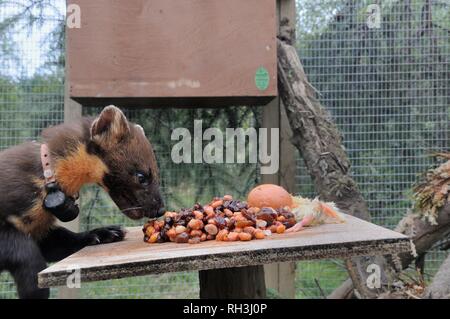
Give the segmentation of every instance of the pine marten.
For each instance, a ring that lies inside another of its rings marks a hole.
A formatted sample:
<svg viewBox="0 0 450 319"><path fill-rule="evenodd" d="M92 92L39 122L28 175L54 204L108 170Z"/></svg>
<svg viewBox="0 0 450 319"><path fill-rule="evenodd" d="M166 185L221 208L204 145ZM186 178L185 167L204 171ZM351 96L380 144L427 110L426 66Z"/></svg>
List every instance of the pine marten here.
<svg viewBox="0 0 450 319"><path fill-rule="evenodd" d="M37 282L37 274L46 267L46 263L60 260L88 245L107 243L123 240L125 233L121 227L112 226L79 233L75 233L56 225L56 217L43 204L48 192L43 170L41 145L45 143L48 150L55 178L62 192L69 197L74 196L84 184L98 184L107 191L112 199L123 213L133 219L158 217L162 214L163 201L160 194L157 162L151 145L140 126L129 122L121 110L113 106L107 106L97 118L83 118L77 123L63 124L43 130L41 143L27 142L0 152L0 272L5 270L11 273L15 281L20 298L49 298L49 289L39 289Z"/></svg>

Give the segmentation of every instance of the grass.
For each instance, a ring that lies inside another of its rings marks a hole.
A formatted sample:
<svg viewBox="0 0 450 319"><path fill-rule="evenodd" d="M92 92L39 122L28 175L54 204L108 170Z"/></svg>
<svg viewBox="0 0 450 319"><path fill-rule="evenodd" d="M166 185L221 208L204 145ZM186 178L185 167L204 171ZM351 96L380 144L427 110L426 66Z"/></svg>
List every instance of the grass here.
<svg viewBox="0 0 450 319"><path fill-rule="evenodd" d="M198 289L198 277L196 272L181 272L179 273L169 273L158 275L145 276L112 280L82 284L80 294L80 298L117 298L134 299L157 298L171 299L174 298L198 298L199 294Z"/></svg>
<svg viewBox="0 0 450 319"><path fill-rule="evenodd" d="M347 271L340 261L332 260L325 260L321 261L303 261L297 263L296 280L295 284L296 290L295 298L323 298L329 294L345 280L347 279Z"/></svg>

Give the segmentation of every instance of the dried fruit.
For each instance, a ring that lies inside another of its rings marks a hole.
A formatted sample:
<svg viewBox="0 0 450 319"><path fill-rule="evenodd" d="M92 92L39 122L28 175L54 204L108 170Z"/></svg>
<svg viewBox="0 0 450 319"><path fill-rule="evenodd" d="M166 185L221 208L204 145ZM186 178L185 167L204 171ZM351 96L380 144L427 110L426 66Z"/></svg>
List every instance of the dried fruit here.
<svg viewBox="0 0 450 319"><path fill-rule="evenodd" d="M276 211L271 208L265 207L263 207L256 215L257 219L260 219L266 221L269 226L270 226L277 217L277 215Z"/></svg>
<svg viewBox="0 0 450 319"><path fill-rule="evenodd" d="M215 219L217 227L220 229L224 229L227 225L227 223L225 219L226 218L220 217L222 216L217 216Z"/></svg>
<svg viewBox="0 0 450 319"><path fill-rule="evenodd" d="M184 226L183 226L180 225L176 226L175 230L176 234L178 234L186 232L186 227Z"/></svg>
<svg viewBox="0 0 450 319"><path fill-rule="evenodd" d="M172 226L174 222L173 218L167 217L165 217L164 220L164 227L170 228L170 226Z"/></svg>
<svg viewBox="0 0 450 319"><path fill-rule="evenodd" d="M287 228L293 227L296 223L296 221L294 217L287 219L287 221L283 224L285 224Z"/></svg>
<svg viewBox="0 0 450 319"><path fill-rule="evenodd" d="M256 227L259 228L263 228L267 226L267 222L266 221L261 219L257 219L256 222Z"/></svg>
<svg viewBox="0 0 450 319"><path fill-rule="evenodd" d="M258 207L250 207L249 209L248 207L248 212L253 214L257 214L260 210L260 208Z"/></svg>
<svg viewBox="0 0 450 319"><path fill-rule="evenodd" d="M196 219L201 219L199 220L203 219L204 216L203 213L197 210L195 210L193 211L194 215L195 220Z"/></svg>
<svg viewBox="0 0 450 319"><path fill-rule="evenodd" d="M176 229L172 227L172 228L167 231L166 234L169 238L173 238L177 235L176 230Z"/></svg>
<svg viewBox="0 0 450 319"><path fill-rule="evenodd" d="M216 240L219 241L226 241L228 236L227 236L229 232L227 231L229 230L223 229L219 231L216 236Z"/></svg>
<svg viewBox="0 0 450 319"><path fill-rule="evenodd" d="M271 225L269 228L269 229L272 233L276 233L277 231L277 225Z"/></svg>
<svg viewBox="0 0 450 319"><path fill-rule="evenodd" d="M188 224L188 228L196 230L203 228L203 224L204 225L202 221L198 219L191 219Z"/></svg>
<svg viewBox="0 0 450 319"><path fill-rule="evenodd" d="M164 226L165 222L162 220L156 220L154 223L153 227L154 227L156 231L160 231L160 229Z"/></svg>
<svg viewBox="0 0 450 319"><path fill-rule="evenodd" d="M211 207L215 209L216 208L223 205L223 200L218 200L214 201L212 204L211 202Z"/></svg>
<svg viewBox="0 0 450 319"><path fill-rule="evenodd" d="M166 212L161 220L152 220L146 223L143 228L144 236L144 241L151 243L170 241L180 243L198 243L205 240L232 241L247 241L253 239L262 239L274 233L283 233L286 229L291 227L296 224L295 217L288 207L274 209L270 207L249 207L246 202L242 202L238 200L233 200L232 195L226 195L221 198L215 197L209 205L202 206L198 203L194 204L191 209L184 208L178 212Z"/></svg>
<svg viewBox="0 0 450 319"><path fill-rule="evenodd" d="M205 205L203 209L204 211L207 215L214 214L214 210L213 207L212 207L208 205L206 207Z"/></svg>
<svg viewBox="0 0 450 319"><path fill-rule="evenodd" d="M225 216L230 217L232 217L234 213L230 210L226 208L224 210Z"/></svg>
<svg viewBox="0 0 450 319"><path fill-rule="evenodd" d="M205 225L204 229L208 234L212 235L216 235L218 232L218 228L213 224L208 224L206 225Z"/></svg>
<svg viewBox="0 0 450 319"><path fill-rule="evenodd" d="M208 224L218 225L217 224L217 223L215 218L210 219L208 220Z"/></svg>
<svg viewBox="0 0 450 319"><path fill-rule="evenodd" d="M149 237L151 237L154 232L155 234L155 228L152 226L148 226L145 230L145 234Z"/></svg>
<svg viewBox="0 0 450 319"><path fill-rule="evenodd" d="M185 232L178 234L175 239L176 242L179 243L187 243L189 240L189 235Z"/></svg>
<svg viewBox="0 0 450 319"><path fill-rule="evenodd" d="M196 237L190 238L188 241L189 244L197 244L201 242L200 236L199 238L198 236Z"/></svg>
<svg viewBox="0 0 450 319"><path fill-rule="evenodd" d="M177 214L178 213L174 212L167 211L164 215L165 218L175 218Z"/></svg>
<svg viewBox="0 0 450 319"><path fill-rule="evenodd" d="M189 235L191 236L189 237L201 237L203 233L201 230L192 230Z"/></svg>
<svg viewBox="0 0 450 319"><path fill-rule="evenodd" d="M229 217L225 218L225 219L227 223L227 227L230 229L235 228L236 225L235 224L236 222L234 218L233 217L231 218L227 218Z"/></svg>
<svg viewBox="0 0 450 319"><path fill-rule="evenodd" d="M227 237L228 237L228 241L235 241L239 240L239 233L235 232L230 232Z"/></svg>
<svg viewBox="0 0 450 319"><path fill-rule="evenodd" d="M263 230L257 229L256 229L253 235L255 239L263 239L265 238L265 234Z"/></svg>
<svg viewBox="0 0 450 319"><path fill-rule="evenodd" d="M157 237L157 241L158 243L162 243L165 242L168 238L162 230L158 235Z"/></svg>
<svg viewBox="0 0 450 319"><path fill-rule="evenodd" d="M252 239L252 235L245 232L241 232L240 234L239 232L239 239L242 241L250 241Z"/></svg>
<svg viewBox="0 0 450 319"><path fill-rule="evenodd" d="M160 232L154 232L149 238L148 242L151 243L156 243L158 239L159 233Z"/></svg>
<svg viewBox="0 0 450 319"><path fill-rule="evenodd" d="M255 224L251 221L244 219L246 220L242 220L236 221L236 227L243 228L254 225Z"/></svg>
<svg viewBox="0 0 450 319"><path fill-rule="evenodd" d="M233 199L231 195L224 195L223 198L224 201L231 201Z"/></svg>
<svg viewBox="0 0 450 319"><path fill-rule="evenodd" d="M251 226L247 226L249 227L246 227L242 230L245 232L251 235L253 235L255 231L255 228Z"/></svg>
<svg viewBox="0 0 450 319"><path fill-rule="evenodd" d="M284 233L286 229L286 226L282 224L280 225L278 225L276 229L276 232L279 234Z"/></svg>

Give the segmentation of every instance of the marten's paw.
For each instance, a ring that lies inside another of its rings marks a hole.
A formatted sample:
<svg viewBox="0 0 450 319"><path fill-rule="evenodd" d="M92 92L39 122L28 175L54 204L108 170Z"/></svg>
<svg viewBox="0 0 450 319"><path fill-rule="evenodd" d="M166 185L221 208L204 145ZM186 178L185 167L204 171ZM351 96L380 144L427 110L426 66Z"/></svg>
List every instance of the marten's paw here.
<svg viewBox="0 0 450 319"><path fill-rule="evenodd" d="M88 232L88 245L92 245L108 243L120 241L124 239L126 233L124 229L119 226L107 226L109 227L99 228L95 229Z"/></svg>

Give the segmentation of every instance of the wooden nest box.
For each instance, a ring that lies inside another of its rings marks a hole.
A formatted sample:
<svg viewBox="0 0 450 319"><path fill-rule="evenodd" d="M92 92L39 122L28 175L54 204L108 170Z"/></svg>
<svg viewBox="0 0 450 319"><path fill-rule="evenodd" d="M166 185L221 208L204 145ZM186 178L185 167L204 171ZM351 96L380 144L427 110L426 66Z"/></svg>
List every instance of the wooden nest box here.
<svg viewBox="0 0 450 319"><path fill-rule="evenodd" d="M265 105L277 95L276 32L276 0L115 0L69 0L68 4L78 4L81 14L81 28L67 28L68 77L71 98L85 106L100 106L111 104L127 107L209 107L235 105Z"/></svg>

